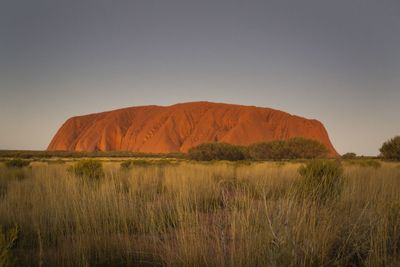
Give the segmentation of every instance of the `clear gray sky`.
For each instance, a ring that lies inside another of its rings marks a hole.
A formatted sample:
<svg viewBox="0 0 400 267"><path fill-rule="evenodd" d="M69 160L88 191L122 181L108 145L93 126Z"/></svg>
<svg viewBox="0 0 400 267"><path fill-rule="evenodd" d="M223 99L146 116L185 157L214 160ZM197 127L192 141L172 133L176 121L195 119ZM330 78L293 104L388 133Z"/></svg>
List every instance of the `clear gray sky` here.
<svg viewBox="0 0 400 267"><path fill-rule="evenodd" d="M0 0L0 149L45 149L56 131L68 117L130 106L153 104L167 105L179 102L203 100L269 107L322 121L326 127L334 145L340 153L351 151L366 155L376 155L383 141L400 133L400 1L396 0L241 0L171 0L112 0Z"/></svg>

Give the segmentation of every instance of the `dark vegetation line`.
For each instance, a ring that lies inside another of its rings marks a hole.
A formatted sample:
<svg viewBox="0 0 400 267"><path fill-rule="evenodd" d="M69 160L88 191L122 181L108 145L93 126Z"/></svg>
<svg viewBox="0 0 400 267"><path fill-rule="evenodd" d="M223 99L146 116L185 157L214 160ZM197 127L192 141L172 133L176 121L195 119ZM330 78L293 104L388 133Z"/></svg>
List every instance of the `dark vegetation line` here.
<svg viewBox="0 0 400 267"><path fill-rule="evenodd" d="M104 151L86 152L64 151L45 151L23 150L0 150L0 160L7 158L20 158L24 159L47 158L95 158L99 157L120 158L141 158L189 159L202 161L221 160L230 160L234 161L241 160L280 160L303 159L328 158L328 149L321 143L315 140L296 137L288 140L281 140L257 143L247 146L242 146L225 143L211 143L201 144L189 150L187 154L178 152L168 153L150 153L123 151ZM341 156L342 159L373 159L400 160L400 136L396 136L383 143L380 149L381 154L375 157L367 156L358 156L354 153L350 152L346 153Z"/></svg>
<svg viewBox="0 0 400 267"><path fill-rule="evenodd" d="M122 157L135 157L158 158L188 158L194 160L206 161L213 160L271 160L294 159L305 158L303 159L316 158L322 158L327 156L328 151L326 147L317 141L301 138L294 138L285 141L279 140L280 141L262 142L246 146L233 145L225 143L212 143L202 144L192 148L187 154L178 152L174 153L151 153L120 151L105 151L85 152L63 151L24 151L6 150L0 151L0 158L20 158L24 159L61 157L62 158L71 158Z"/></svg>
<svg viewBox="0 0 400 267"><path fill-rule="evenodd" d="M186 154L177 152L175 153L146 153L140 152L118 151L104 151L86 152L64 151L46 151L16 150L0 150L0 158L23 158L25 159L38 158L86 158L107 157L114 158L125 157L134 157L157 158L184 158Z"/></svg>
<svg viewBox="0 0 400 267"><path fill-rule="evenodd" d="M276 160L299 159L305 159L324 158L328 157L328 149L318 141L298 137L285 140L281 140L266 142L255 143L248 146L241 146L224 143L214 143L202 144L190 149L188 153L188 157L193 160L207 161L214 160Z"/></svg>

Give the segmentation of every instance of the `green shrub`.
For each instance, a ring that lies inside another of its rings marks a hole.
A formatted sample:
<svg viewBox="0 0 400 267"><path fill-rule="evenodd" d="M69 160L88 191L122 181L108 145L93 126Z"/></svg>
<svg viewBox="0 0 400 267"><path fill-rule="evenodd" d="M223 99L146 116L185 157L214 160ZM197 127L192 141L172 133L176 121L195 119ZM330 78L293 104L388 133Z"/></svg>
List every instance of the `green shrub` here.
<svg viewBox="0 0 400 267"><path fill-rule="evenodd" d="M326 156L328 151L326 147L318 141L297 137L285 141L281 140L268 142L263 142L254 144L248 147L248 154L250 158L258 160L271 160L294 159L305 159L322 158Z"/></svg>
<svg viewBox="0 0 400 267"><path fill-rule="evenodd" d="M0 227L0 266L4 267L8 267L15 266L16 264L16 260L11 250L14 246L18 237L18 227L15 227L8 230L3 229L3 227Z"/></svg>
<svg viewBox="0 0 400 267"><path fill-rule="evenodd" d="M357 157L356 153L351 152L347 152L349 153L346 153L341 156L343 160L344 159L355 159Z"/></svg>
<svg viewBox="0 0 400 267"><path fill-rule="evenodd" d="M287 149L289 154L289 158L292 159L298 158L307 159L321 158L326 157L326 156L328 152L327 148L321 143L319 141L297 137L296 138L292 138L286 141L287 145Z"/></svg>
<svg viewBox="0 0 400 267"><path fill-rule="evenodd" d="M74 164L69 170L77 176L80 177L92 179L97 180L103 177L104 175L103 167L101 162L97 160L82 160Z"/></svg>
<svg viewBox="0 0 400 267"><path fill-rule="evenodd" d="M384 158L388 160L400 160L400 136L397 136L385 142L380 149L381 154L383 157Z"/></svg>
<svg viewBox="0 0 400 267"><path fill-rule="evenodd" d="M343 190L344 185L343 168L339 161L319 160L314 160L299 168L299 173L301 177L295 187L297 195L305 199L309 199L316 202L323 204L334 199L338 198Z"/></svg>
<svg viewBox="0 0 400 267"><path fill-rule="evenodd" d="M233 145L225 143L212 143L202 144L189 150L189 158L193 160L211 161L212 160L229 160L233 161L246 159L249 160L271 160L294 159L310 159L326 157L328 151L326 147L318 141L298 137L287 140L279 140L268 142L260 142L246 147Z"/></svg>
<svg viewBox="0 0 400 267"><path fill-rule="evenodd" d="M206 144L202 144L198 146L191 148L188 153L190 159L195 160L205 161L218 160L229 160L233 161L240 160L245 160L245 152L243 147L237 146L225 143L208 143Z"/></svg>
<svg viewBox="0 0 400 267"><path fill-rule="evenodd" d="M31 169L21 168L6 168L2 166L0 168L0 201L7 193L9 184L17 181L21 181L31 175Z"/></svg>
<svg viewBox="0 0 400 267"><path fill-rule="evenodd" d="M261 160L284 159L288 153L287 148L285 141L273 141L269 142L263 142L254 144L249 146L248 149L248 154L251 159L260 160Z"/></svg>
<svg viewBox="0 0 400 267"><path fill-rule="evenodd" d="M9 160L5 161L5 165L7 168L11 168L20 169L26 167L30 165L30 161L29 160L17 159L11 159L13 160Z"/></svg>

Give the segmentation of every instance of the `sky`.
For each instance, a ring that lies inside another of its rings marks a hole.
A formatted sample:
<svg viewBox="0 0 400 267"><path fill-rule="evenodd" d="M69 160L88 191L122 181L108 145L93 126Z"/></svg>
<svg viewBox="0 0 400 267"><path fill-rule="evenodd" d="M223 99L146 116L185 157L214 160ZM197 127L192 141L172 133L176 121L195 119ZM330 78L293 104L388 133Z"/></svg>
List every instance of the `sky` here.
<svg viewBox="0 0 400 267"><path fill-rule="evenodd" d="M241 0L139 0L0 0L0 149L46 149L52 137L68 117L140 105L167 105L191 101L212 101L274 108L308 118L320 120L327 129L333 144L339 153L354 152L360 155L377 155L382 142L400 133L400 0Z"/></svg>

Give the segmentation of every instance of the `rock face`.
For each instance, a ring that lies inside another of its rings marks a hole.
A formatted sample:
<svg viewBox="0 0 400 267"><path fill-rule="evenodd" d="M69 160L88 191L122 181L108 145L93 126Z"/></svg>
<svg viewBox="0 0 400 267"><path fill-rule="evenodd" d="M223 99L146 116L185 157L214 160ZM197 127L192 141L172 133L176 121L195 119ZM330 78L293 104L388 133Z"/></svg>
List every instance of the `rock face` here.
<svg viewBox="0 0 400 267"><path fill-rule="evenodd" d="M47 148L51 151L135 151L153 153L186 152L192 147L202 143L213 142L223 142L242 145L248 145L256 142L301 137L318 140L328 148L330 157L338 155L331 143L324 127L319 121L307 119L269 108L205 102L194 102L165 106L144 106L127 108L106 112L69 118L58 131Z"/></svg>

